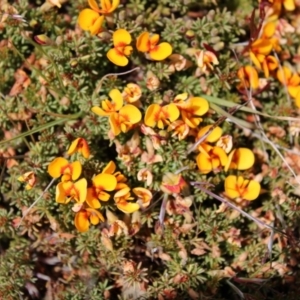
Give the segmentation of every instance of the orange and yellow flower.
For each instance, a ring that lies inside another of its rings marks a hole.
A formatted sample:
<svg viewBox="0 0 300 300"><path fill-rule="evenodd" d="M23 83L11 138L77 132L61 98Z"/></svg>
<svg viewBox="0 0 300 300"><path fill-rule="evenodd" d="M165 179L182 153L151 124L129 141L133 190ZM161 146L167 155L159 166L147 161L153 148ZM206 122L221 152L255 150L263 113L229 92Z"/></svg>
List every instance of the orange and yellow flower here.
<svg viewBox="0 0 300 300"><path fill-rule="evenodd" d="M89 230L90 224L95 225L97 225L100 221L103 222L104 222L104 218L102 214L98 211L92 208L84 208L82 209L76 213L74 222L76 227L79 232L85 232Z"/></svg>
<svg viewBox="0 0 300 300"><path fill-rule="evenodd" d="M141 98L142 92L141 87L138 85L134 83L128 83L124 89L123 94L124 100L128 103L133 103L137 101Z"/></svg>
<svg viewBox="0 0 300 300"><path fill-rule="evenodd" d="M259 79L258 74L255 68L249 65L247 65L245 66L240 68L238 71L237 75L241 82L238 88L242 90L250 88L250 87L255 90L256 89L259 87Z"/></svg>
<svg viewBox="0 0 300 300"><path fill-rule="evenodd" d="M142 115L139 109L135 106L131 104L127 104L121 108L119 112L112 113L109 118L109 122L113 133L116 136L120 134L121 132L125 133L129 131L132 127L140 121L142 117Z"/></svg>
<svg viewBox="0 0 300 300"><path fill-rule="evenodd" d="M160 37L158 34L153 34L150 38L150 36L149 32L142 32L137 39L136 46L139 52L147 53L150 59L157 61L161 61L163 60L172 54L172 47L169 43L165 42L158 44Z"/></svg>
<svg viewBox="0 0 300 300"><path fill-rule="evenodd" d="M101 8L100 9L96 1L97 0L88 0L89 5L94 11L104 15L109 14L110 14L119 6L120 2L120 0L100 0L100 4Z"/></svg>
<svg viewBox="0 0 300 300"><path fill-rule="evenodd" d="M33 188L36 183L36 176L34 172L32 171L31 171L24 173L24 174L19 177L18 176L18 181L22 182L26 182L28 184L25 187L26 190L29 190Z"/></svg>
<svg viewBox="0 0 300 300"><path fill-rule="evenodd" d="M61 175L62 177L61 179L63 182L72 180L74 181L78 179L81 174L82 170L81 162L77 161L74 162L70 163L69 164L68 160L62 157L58 157L53 160L48 166L48 171L49 175L53 178L59 178Z"/></svg>
<svg viewBox="0 0 300 300"><path fill-rule="evenodd" d="M181 113L182 120L191 128L196 128L202 121L201 115L202 116L207 113L208 109L209 109L209 105L207 100L201 97L192 97L185 101L183 101L177 102L176 105L179 109Z"/></svg>
<svg viewBox="0 0 300 300"><path fill-rule="evenodd" d="M88 9L83 9L80 13L78 19L78 23L81 29L88 31L93 35L95 35L102 31L102 27L104 19L104 16L100 15L99 14L99 13L91 9L86 8Z"/></svg>
<svg viewBox="0 0 300 300"><path fill-rule="evenodd" d="M147 109L145 115L144 122L146 126L153 127L157 126L158 128L163 129L164 129L165 125L169 125L173 122L179 118L180 112L176 105L172 103L164 106L160 106L159 104L151 104Z"/></svg>
<svg viewBox="0 0 300 300"><path fill-rule="evenodd" d="M200 129L197 135L197 140L202 139L204 140L199 144L198 149L200 152L207 153L211 150L213 146L211 144L216 142L221 138L222 132L223 132L221 127L217 126L212 129L213 125L208 125Z"/></svg>
<svg viewBox="0 0 300 300"><path fill-rule="evenodd" d="M270 40L269 39L265 39L259 38L261 39L258 39L251 44L250 51L250 57L255 66L259 69L262 69L262 65L261 65L267 55L269 55L272 50L273 46Z"/></svg>
<svg viewBox="0 0 300 300"><path fill-rule="evenodd" d="M109 93L109 97L113 100L111 101L107 99L102 101L101 104L102 108L95 106L91 109L94 113L100 116L108 116L115 112L117 112L122 108L123 104L123 97L121 93L118 89L112 89Z"/></svg>
<svg viewBox="0 0 300 300"><path fill-rule="evenodd" d="M86 200L87 192L87 182L85 178L83 178L74 183L74 182L69 181L63 182L61 182L56 186L56 202L63 204L67 204L68 203L72 200L76 201L78 203L82 203Z"/></svg>
<svg viewBox="0 0 300 300"><path fill-rule="evenodd" d="M293 71L289 68L285 66L284 66L280 69L278 69L277 74L277 78L281 83L282 84L287 87L289 93L291 97L295 98L299 92L300 88L300 76L295 72L291 72Z"/></svg>
<svg viewBox="0 0 300 300"><path fill-rule="evenodd" d="M122 189L126 187L128 187L126 183L127 180L125 176L119 171L116 172L116 166L114 162L112 161L110 161L104 168L102 172L104 174L111 174L116 177L117 183L117 184L114 190L118 190Z"/></svg>
<svg viewBox="0 0 300 300"><path fill-rule="evenodd" d="M206 152L200 152L197 157L196 160L198 168L202 174L207 174L211 172L212 171L217 171L222 167L223 167L227 164L228 158L226 153L222 148L215 146L208 151Z"/></svg>
<svg viewBox="0 0 300 300"><path fill-rule="evenodd" d="M237 148L239 149L235 149L229 154L227 163L224 169L226 171L229 169L246 170L252 167L254 163L255 159L253 152L250 149L246 148Z"/></svg>
<svg viewBox="0 0 300 300"><path fill-rule="evenodd" d="M96 209L101 207L101 204L99 200L104 201L108 201L110 197L110 193L107 193L115 190L117 185L117 180L115 176L110 174L101 173L92 178L92 187L87 188L87 194L86 201L88 205L92 208Z"/></svg>
<svg viewBox="0 0 300 300"><path fill-rule="evenodd" d="M125 66L127 65L129 61L127 57L131 54L133 50L132 46L130 46L132 39L130 34L127 30L123 29L117 29L113 34L113 42L114 48L110 49L107 53L107 57L110 61L118 66Z"/></svg>
<svg viewBox="0 0 300 300"><path fill-rule="evenodd" d="M228 197L232 199L234 199L238 198L250 201L254 200L259 196L261 187L260 186L259 182L253 180L249 180L245 179L241 176L237 176L231 175L225 178L225 192Z"/></svg>
<svg viewBox="0 0 300 300"><path fill-rule="evenodd" d="M87 141L83 138L76 138L71 144L67 152L69 154L67 155L72 155L76 152L78 152L82 154L84 158L88 159L90 155L90 152L89 147Z"/></svg>
<svg viewBox="0 0 300 300"><path fill-rule="evenodd" d="M138 197L137 204L139 204L141 208L145 208L149 206L153 196L152 195L151 191L145 188L139 187L133 188L133 193Z"/></svg>
<svg viewBox="0 0 300 300"><path fill-rule="evenodd" d="M130 189L129 186L118 191L114 196L114 198L117 208L121 211L125 213L132 213L135 211L139 210L140 207L139 204L130 202L127 201L133 200L133 197L131 197Z"/></svg>

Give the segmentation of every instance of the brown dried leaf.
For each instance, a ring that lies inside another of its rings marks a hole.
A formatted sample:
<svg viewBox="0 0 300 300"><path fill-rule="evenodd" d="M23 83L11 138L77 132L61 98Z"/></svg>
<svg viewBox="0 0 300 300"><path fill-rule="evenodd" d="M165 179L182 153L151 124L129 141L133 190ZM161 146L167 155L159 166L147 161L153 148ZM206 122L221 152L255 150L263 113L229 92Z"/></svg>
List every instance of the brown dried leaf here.
<svg viewBox="0 0 300 300"><path fill-rule="evenodd" d="M27 74L23 70L19 69L15 72L14 76L15 78L15 82L9 93L9 96L15 96L19 94L25 89L28 87L31 82L31 81Z"/></svg>

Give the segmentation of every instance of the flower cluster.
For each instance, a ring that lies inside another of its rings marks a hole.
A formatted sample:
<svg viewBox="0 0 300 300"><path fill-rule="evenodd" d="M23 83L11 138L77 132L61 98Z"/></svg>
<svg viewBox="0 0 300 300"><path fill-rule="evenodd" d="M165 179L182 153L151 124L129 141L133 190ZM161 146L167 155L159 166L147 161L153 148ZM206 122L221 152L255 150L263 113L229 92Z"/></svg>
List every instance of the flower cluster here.
<svg viewBox="0 0 300 300"><path fill-rule="evenodd" d="M60 178L61 180L56 187L56 202L62 204L74 203L72 209L75 213L75 218L74 222L78 231L83 232L88 231L90 224L95 225L104 221L104 217L100 210L105 202L106 203L113 198L116 208L125 213L132 213L148 206L152 198L152 193L147 189L140 187L133 188L132 191L135 197L132 196L130 187L126 183L127 181L124 175L116 170L116 164L111 161L103 168L102 172L94 175L90 178L81 177L83 171L83 167L79 160L69 162L65 157L56 157L48 166L48 172L52 178ZM81 138L77 138L70 146L67 153L71 155L77 152L82 154L87 159L89 159L90 153L88 145L85 139ZM137 202L131 202L136 198Z"/></svg>
<svg viewBox="0 0 300 300"><path fill-rule="evenodd" d="M88 2L90 7L81 11L78 18L78 25L84 30L89 31L93 36L103 31L103 24L105 15L108 19L111 14L118 6L120 2L119 0L101 0L101 9L95 0L89 0ZM136 40L136 47L138 51L144 53L147 58L156 61L161 61L171 55L173 50L171 45L166 42L159 43L160 36L157 34L151 34L145 31L138 36ZM133 47L130 45L132 41L131 34L126 30L121 28L114 31L112 38L114 47L107 52L107 57L110 61L118 66L126 66L129 62L128 58L133 51Z"/></svg>
<svg viewBox="0 0 300 300"><path fill-rule="evenodd" d="M284 36L287 33L296 31L287 21L279 18L283 6L287 11L293 11L295 8L295 0L289 0L285 1L279 0L275 0L273 1L268 1L271 3L265 7L267 17L262 27L261 32L255 40L251 42L248 47L250 58L254 66L248 65L241 67L238 71L238 75L240 82L238 88L242 93L246 89L251 88L254 90L262 90L266 85L266 81L259 80L259 72L263 72L265 80L272 76L278 80L287 89L289 96L293 98L297 107L300 107L300 77L298 73L293 70L290 66L279 67L278 55L282 50L280 46L285 43Z"/></svg>
<svg viewBox="0 0 300 300"><path fill-rule="evenodd" d="M254 154L250 149L244 148L232 149L232 137L228 135L222 136L222 128L209 125L200 127L203 117L209 110L209 105L207 100L201 97L196 97L190 96L186 93L179 94L169 104L150 104L146 109L144 116L142 121L142 112L137 108L141 105L139 101L142 96L141 90L138 85L130 83L125 88L122 94L118 89L111 90L109 95L112 100L103 100L100 107L93 107L92 111L102 117L109 117L109 122L111 129L111 134L108 136L113 139L122 132L124 133L139 127L144 134L151 136L151 141L146 138L146 144L147 152L142 153L141 157L141 161L150 164L160 162L164 159L159 155L155 154L154 149L158 149L162 144L162 142L153 128L158 128L162 135L164 131L166 137L169 132L173 137L177 136L179 141L191 136L196 138L195 142L201 141L198 146L199 153L196 158L197 165L200 173L205 174L213 172L227 171L231 169L242 170L250 169L254 163ZM140 155L142 151L135 151L129 150L126 155L119 156L128 166L132 162L132 158ZM257 182L255 194L257 199L260 191L260 186ZM139 142L138 138L134 135L136 145L133 149L137 149ZM124 104L124 96L127 100L130 104ZM239 196L244 197L242 191ZM234 194L226 193L230 197ZM118 147L124 149L124 147Z"/></svg>

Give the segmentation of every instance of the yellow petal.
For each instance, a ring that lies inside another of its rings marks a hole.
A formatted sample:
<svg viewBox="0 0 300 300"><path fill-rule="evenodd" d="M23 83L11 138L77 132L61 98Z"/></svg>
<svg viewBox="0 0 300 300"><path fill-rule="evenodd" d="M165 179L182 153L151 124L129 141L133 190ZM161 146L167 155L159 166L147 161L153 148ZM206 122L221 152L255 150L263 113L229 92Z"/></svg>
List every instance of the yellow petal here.
<svg viewBox="0 0 300 300"><path fill-rule="evenodd" d="M91 224L96 225L101 221L103 222L104 220L104 218L102 214L98 211L92 208L86 208L86 210L89 214L89 219Z"/></svg>
<svg viewBox="0 0 300 300"><path fill-rule="evenodd" d="M99 189L107 191L112 191L116 188L117 182L116 177L110 174L100 173L92 179L94 186L98 188Z"/></svg>
<svg viewBox="0 0 300 300"><path fill-rule="evenodd" d="M253 152L250 149L246 148L237 148L234 154L234 161L238 170L245 170L250 168L253 166L255 159Z"/></svg>
<svg viewBox="0 0 300 300"><path fill-rule="evenodd" d="M72 180L74 180L74 181L78 179L81 174L82 170L82 166L80 162L78 161L74 161L76 162L71 163Z"/></svg>
<svg viewBox="0 0 300 300"><path fill-rule="evenodd" d="M74 140L71 144L67 152L68 155L72 155L73 154L77 151L77 147L80 140L80 138L78 138Z"/></svg>
<svg viewBox="0 0 300 300"><path fill-rule="evenodd" d="M262 67L260 62L255 54L251 51L250 52L250 58L256 67L257 67L260 71Z"/></svg>
<svg viewBox="0 0 300 300"><path fill-rule="evenodd" d="M285 8L287 11L291 11L295 10L295 0L283 0L283 4Z"/></svg>
<svg viewBox="0 0 300 300"><path fill-rule="evenodd" d="M84 232L88 231L90 223L89 222L87 212L84 210L76 213L74 223L76 227L79 232Z"/></svg>
<svg viewBox="0 0 300 300"><path fill-rule="evenodd" d="M150 37L149 41L151 46L154 46L158 44L160 37L158 34L154 34Z"/></svg>
<svg viewBox="0 0 300 300"><path fill-rule="evenodd" d="M125 187L127 188L124 188L120 190L117 192L116 193L114 196L114 198L117 202L116 198L117 199L124 196L130 192L130 188L129 187Z"/></svg>
<svg viewBox="0 0 300 300"><path fill-rule="evenodd" d="M102 25L104 20L104 16L99 16L91 26L89 30L92 35L95 35L102 31Z"/></svg>
<svg viewBox="0 0 300 300"><path fill-rule="evenodd" d="M86 202L89 206L90 207L95 209L99 209L101 206L101 204L94 189L95 188L88 188L87 191Z"/></svg>
<svg viewBox="0 0 300 300"><path fill-rule="evenodd" d="M119 114L117 113L112 113L109 118L109 123L112 131L115 136L119 135L121 132L121 125L119 119Z"/></svg>
<svg viewBox="0 0 300 300"><path fill-rule="evenodd" d="M250 201L254 200L259 196L261 187L259 182L252 180L250 180L245 192L244 191L243 196L242 198L246 200Z"/></svg>
<svg viewBox="0 0 300 300"><path fill-rule="evenodd" d="M139 109L135 106L131 104L128 104L126 105L120 109L119 114L126 117L126 118L131 124L135 124L139 122L141 120L142 116L142 115Z"/></svg>
<svg viewBox="0 0 300 300"><path fill-rule="evenodd" d="M113 43L115 47L117 47L121 45L126 46L124 45L129 45L131 43L132 39L130 34L127 30L123 29L117 29L113 34Z"/></svg>
<svg viewBox="0 0 300 300"><path fill-rule="evenodd" d="M129 61L127 57L122 53L115 48L111 49L107 52L107 58L113 63L118 66L125 66L127 65Z"/></svg>
<svg viewBox="0 0 300 300"><path fill-rule="evenodd" d="M88 0L88 3L89 5L94 11L99 12L100 12L100 10L96 0Z"/></svg>
<svg viewBox="0 0 300 300"><path fill-rule="evenodd" d="M111 0L101 0L101 9L102 7L101 13L106 14L108 14L114 11L118 6L120 2L119 0L113 0L111 3Z"/></svg>
<svg viewBox="0 0 300 300"><path fill-rule="evenodd" d="M271 52L273 46L269 39L264 39L260 38L253 42L251 46L251 50L255 53L257 53L262 54L266 56L267 55Z"/></svg>
<svg viewBox="0 0 300 300"><path fill-rule="evenodd" d="M106 117L110 115L112 113L104 111L102 108L95 106L93 107L92 107L91 111L100 116L106 116Z"/></svg>
<svg viewBox="0 0 300 300"><path fill-rule="evenodd" d="M212 130L204 140L203 142L215 143L215 142L219 140L222 134L222 128L218 126ZM198 140L199 139L207 133L213 126L214 125L208 125L200 129L197 135Z"/></svg>
<svg viewBox="0 0 300 300"><path fill-rule="evenodd" d="M180 114L180 112L177 106L173 103L169 104L163 107L163 111L167 113L168 115L168 119L172 122L178 119L178 118Z"/></svg>
<svg viewBox="0 0 300 300"><path fill-rule="evenodd" d="M156 61L160 61L163 60L172 54L172 47L169 43L165 42L163 42L157 46L152 50L148 53L150 53L150 58Z"/></svg>
<svg viewBox="0 0 300 300"><path fill-rule="evenodd" d="M240 194L237 188L237 176L231 175L227 177L226 178L224 183L225 187L225 192L228 197L234 199L240 196Z"/></svg>
<svg viewBox="0 0 300 300"><path fill-rule="evenodd" d="M151 104L147 109L145 114L144 121L145 125L151 127L155 127L155 126L157 122L158 121L156 117L159 113L161 109L161 106L157 104Z"/></svg>
<svg viewBox="0 0 300 300"><path fill-rule="evenodd" d="M282 84L287 85L288 82L292 76L292 72L288 67L284 66L283 67L278 69L277 74L277 78Z"/></svg>
<svg viewBox="0 0 300 300"><path fill-rule="evenodd" d="M149 33L147 32L142 32L137 39L136 46L137 50L141 52L148 52L150 49L149 37Z"/></svg>
<svg viewBox="0 0 300 300"><path fill-rule="evenodd" d="M121 211L125 213L132 213L139 210L140 207L139 204L135 203L127 202L128 201L124 201L116 203L117 208Z"/></svg>
<svg viewBox="0 0 300 300"><path fill-rule="evenodd" d="M246 74L247 74L249 81L250 85L253 89L257 89L259 85L258 77L258 73L257 73L256 69L255 69L251 66L245 66L244 69Z"/></svg>
<svg viewBox="0 0 300 300"><path fill-rule="evenodd" d="M90 9L85 9L81 11L78 18L78 23L80 27L84 30L90 31L92 35L93 34L96 34L100 32L102 28L102 25L104 20L104 16L101 16L96 12Z"/></svg>
<svg viewBox="0 0 300 300"><path fill-rule="evenodd" d="M66 204L66 193L64 187L63 188L64 183L62 182L60 182L56 187L56 201L57 203Z"/></svg>
<svg viewBox="0 0 300 300"><path fill-rule="evenodd" d="M87 194L87 180L84 178L83 178L74 183L75 190L76 188L77 192L78 190L79 196L78 202L81 203L85 202Z"/></svg>
<svg viewBox="0 0 300 300"><path fill-rule="evenodd" d="M114 162L112 161L110 161L104 168L102 172L102 173L113 174L115 172L116 168L116 166Z"/></svg>
<svg viewBox="0 0 300 300"><path fill-rule="evenodd" d="M115 104L115 111L119 111L123 105L123 97L121 93L118 89L112 89L109 93L110 98L112 99L114 104Z"/></svg>
<svg viewBox="0 0 300 300"><path fill-rule="evenodd" d="M225 166L227 164L228 158L227 154L226 154L225 150L219 147L215 146L214 148L213 146L212 152L211 150L213 156L217 158L219 162L217 166L215 167L219 167L221 164L221 166Z"/></svg>
<svg viewBox="0 0 300 300"><path fill-rule="evenodd" d="M199 169L202 174L207 174L211 172L213 168L212 165L211 161L209 156L205 155L205 153L199 153L197 157L196 158L197 165Z"/></svg>
<svg viewBox="0 0 300 300"><path fill-rule="evenodd" d="M68 161L65 158L61 157L57 157L59 158L55 158L48 166L48 172L51 177L56 178L60 177L62 174L63 168L69 165Z"/></svg>
<svg viewBox="0 0 300 300"><path fill-rule="evenodd" d="M120 2L120 0L112 0L112 2L110 12L112 12L119 6Z"/></svg>
<svg viewBox="0 0 300 300"><path fill-rule="evenodd" d="M209 107L209 104L207 100L201 97L192 97L189 101L189 107L195 115L200 116L204 115L208 111Z"/></svg>

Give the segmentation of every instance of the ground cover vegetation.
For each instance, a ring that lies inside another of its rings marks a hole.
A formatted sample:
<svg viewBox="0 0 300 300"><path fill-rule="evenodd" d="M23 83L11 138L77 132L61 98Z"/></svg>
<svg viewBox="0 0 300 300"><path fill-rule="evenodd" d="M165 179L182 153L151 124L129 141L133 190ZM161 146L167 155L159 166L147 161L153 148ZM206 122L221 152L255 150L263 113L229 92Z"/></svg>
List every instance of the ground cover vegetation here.
<svg viewBox="0 0 300 300"><path fill-rule="evenodd" d="M1 130L0 153L0 299L284 299L299 299L299 278L300 158L299 144L300 80L300 2L295 0L240 0L234 1L194 0L81 0L11 1L0 0L0 118Z"/></svg>

